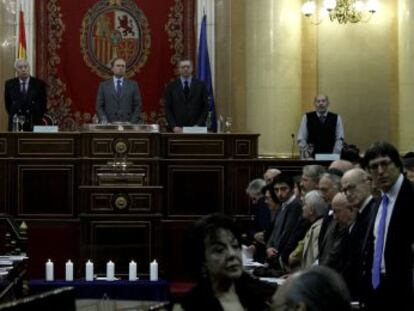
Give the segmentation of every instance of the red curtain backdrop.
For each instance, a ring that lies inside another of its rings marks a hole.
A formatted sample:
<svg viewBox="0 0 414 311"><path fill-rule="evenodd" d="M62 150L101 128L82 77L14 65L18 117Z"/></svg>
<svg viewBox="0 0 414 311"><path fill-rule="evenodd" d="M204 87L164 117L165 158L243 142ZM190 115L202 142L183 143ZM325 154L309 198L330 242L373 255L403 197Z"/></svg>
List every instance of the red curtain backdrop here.
<svg viewBox="0 0 414 311"><path fill-rule="evenodd" d="M48 82L48 113L58 121L62 130L77 130L84 123L89 123L95 113L96 92L100 81L109 77L110 73L103 65L115 55L122 56L129 55L130 60L127 64L129 77L137 81L141 90L144 120L148 123L158 123L165 126L165 116L162 98L165 86L171 79L175 78L175 70L177 62L182 56L188 56L194 59L195 34L194 29L194 0L75 0L36 0L37 49L36 57L37 75ZM92 47L96 47L96 33L110 33L111 42L121 42L117 48L109 45L108 41L101 43L104 47L94 51ZM139 23L133 24L134 17L138 16ZM140 57L135 57L137 49L141 51ZM97 56L100 61L94 61L93 56ZM102 56L106 50L110 54ZM125 46L130 45L129 50Z"/></svg>

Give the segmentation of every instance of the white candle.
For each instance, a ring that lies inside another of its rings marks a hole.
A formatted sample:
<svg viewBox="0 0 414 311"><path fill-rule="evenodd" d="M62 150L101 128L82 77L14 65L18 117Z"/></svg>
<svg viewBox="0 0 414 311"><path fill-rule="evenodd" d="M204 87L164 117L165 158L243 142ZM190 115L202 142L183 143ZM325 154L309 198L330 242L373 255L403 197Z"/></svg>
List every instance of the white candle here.
<svg viewBox="0 0 414 311"><path fill-rule="evenodd" d="M93 274L94 266L92 261L88 260L85 265L85 277L86 281L93 281Z"/></svg>
<svg viewBox="0 0 414 311"><path fill-rule="evenodd" d="M68 281L73 281L73 272L74 267L72 262L70 261L72 260L68 260L65 265L65 280Z"/></svg>
<svg viewBox="0 0 414 311"><path fill-rule="evenodd" d="M109 281L113 281L115 278L115 265L111 260L107 263L106 270L106 279Z"/></svg>
<svg viewBox="0 0 414 311"><path fill-rule="evenodd" d="M136 281L137 279L137 263L132 260L131 261L129 264L129 281Z"/></svg>
<svg viewBox="0 0 414 311"><path fill-rule="evenodd" d="M53 262L49 259L46 263L45 265L46 269L46 281L53 281L54 279L54 266Z"/></svg>
<svg viewBox="0 0 414 311"><path fill-rule="evenodd" d="M158 281L158 264L156 260L154 259L150 264L150 280L153 281Z"/></svg>

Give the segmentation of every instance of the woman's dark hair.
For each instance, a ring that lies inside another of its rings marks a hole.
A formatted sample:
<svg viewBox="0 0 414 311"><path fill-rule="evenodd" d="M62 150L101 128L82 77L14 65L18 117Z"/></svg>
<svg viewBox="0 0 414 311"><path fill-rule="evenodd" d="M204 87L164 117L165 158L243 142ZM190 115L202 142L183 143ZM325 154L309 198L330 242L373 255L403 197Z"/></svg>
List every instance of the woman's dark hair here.
<svg viewBox="0 0 414 311"><path fill-rule="evenodd" d="M350 162L354 164L356 163L361 164L362 160L360 156L360 151L357 147L356 145L350 144L345 144L344 142L344 145L341 151L340 158L340 159L349 161Z"/></svg>
<svg viewBox="0 0 414 311"><path fill-rule="evenodd" d="M205 259L205 241L208 236L213 239L217 238L220 229L227 230L232 233L239 243L241 244L241 237L238 229L233 219L226 215L218 213L214 213L204 217L195 223L186 240L185 251L185 258L187 262L187 266L193 278L198 279L202 278L202 270Z"/></svg>
<svg viewBox="0 0 414 311"><path fill-rule="evenodd" d="M274 182L273 185L283 183L287 184L293 192L294 187L294 183L293 178L292 176L282 172L281 174L280 174L276 177Z"/></svg>
<svg viewBox="0 0 414 311"><path fill-rule="evenodd" d="M265 195L268 190L270 194L272 199L276 204L280 203L279 199L278 199L274 189L274 185L275 183L274 181L269 184L263 187L262 190L262 194Z"/></svg>
<svg viewBox="0 0 414 311"><path fill-rule="evenodd" d="M402 161L399 154L397 149L394 146L387 142L381 141L379 141L372 144L365 153L363 161L364 167L369 169L368 165L370 161L375 159L375 158L388 156L395 165L402 171L403 168Z"/></svg>
<svg viewBox="0 0 414 311"><path fill-rule="evenodd" d="M333 270L327 267L321 266L315 266L300 273L292 279L291 287L286 295L286 302L290 305L296 305L302 301L306 306L306 311L347 311L351 310L350 302L351 300L349 292L341 276Z"/></svg>

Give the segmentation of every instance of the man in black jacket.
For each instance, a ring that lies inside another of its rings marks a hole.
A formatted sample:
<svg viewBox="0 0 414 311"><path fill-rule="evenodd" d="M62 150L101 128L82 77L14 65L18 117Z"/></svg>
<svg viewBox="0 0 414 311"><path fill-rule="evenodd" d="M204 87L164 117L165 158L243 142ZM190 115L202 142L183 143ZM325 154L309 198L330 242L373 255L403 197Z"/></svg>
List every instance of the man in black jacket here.
<svg viewBox="0 0 414 311"><path fill-rule="evenodd" d="M13 116L16 115L23 116L25 120L24 126L24 130L30 131L33 129L33 125L41 124L43 116L46 111L47 99L45 82L30 75L30 68L28 62L23 59L17 59L15 63L15 68L17 73L17 77L6 81L5 86L5 91L4 96L6 109L9 115L8 130L12 130L13 126Z"/></svg>
<svg viewBox="0 0 414 311"><path fill-rule="evenodd" d="M386 142L376 142L365 152L364 163L375 184L381 191L382 196L379 206L375 209L369 224L369 233L363 247L364 255L363 274L368 290L367 299L369 310L414 310L413 277L413 258L414 228L413 224L414 214L414 191L413 184L402 175L403 166L397 148Z"/></svg>
<svg viewBox="0 0 414 311"><path fill-rule="evenodd" d="M299 241L302 240L311 223L302 217L302 203L299 198L295 197L293 189L294 185L292 177L287 175L282 172L276 179L274 183L274 189L278 199L281 203L281 208L274 223L274 227L267 243L267 247L266 251L269 262L274 263L275 267L283 267L288 264L289 254L296 248Z"/></svg>
<svg viewBox="0 0 414 311"><path fill-rule="evenodd" d="M367 233L371 215L377 203L371 194L371 182L367 172L359 168L355 168L346 172L342 178L342 189L345 194L348 201L352 206L356 208L358 212L354 223L349 228L345 240L345 244L342 259L343 265L340 271L349 289L353 300L361 300L362 290L360 278L362 274L362 248L364 239Z"/></svg>
<svg viewBox="0 0 414 311"><path fill-rule="evenodd" d="M166 116L169 128L176 133L181 133L184 126L205 126L208 110L208 92L206 84L202 81L192 77L193 68L192 63L189 59L180 60L178 69L180 73L180 77L176 80L172 82L167 86L165 94L165 102Z"/></svg>

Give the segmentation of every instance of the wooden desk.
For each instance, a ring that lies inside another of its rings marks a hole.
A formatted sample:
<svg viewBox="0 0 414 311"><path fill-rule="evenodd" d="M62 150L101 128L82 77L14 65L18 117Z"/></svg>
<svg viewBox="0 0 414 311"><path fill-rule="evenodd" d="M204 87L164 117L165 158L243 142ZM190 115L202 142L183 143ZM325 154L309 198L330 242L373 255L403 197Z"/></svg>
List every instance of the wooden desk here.
<svg viewBox="0 0 414 311"><path fill-rule="evenodd" d="M28 237L29 274L31 278L44 278L44 263L50 258L55 262L56 277L63 278L64 264L69 258L74 262L79 276L83 274L82 266L89 257L95 260L97 273L105 272L105 263L110 259L121 261L121 267L127 267L126 262L133 258L139 262L138 271L140 275L148 275L148 263L155 258L159 259L161 274L172 280L179 280L184 276L181 256L182 238L190 225L201 216L217 211L232 215L243 221L250 221L250 208L245 189L250 180L261 176L268 167L275 166L292 174L299 173L304 162L258 158L258 134L231 133L227 134L191 134L145 133L129 131L101 132L19 133L0 133L0 213L6 213L29 224ZM99 186L97 175L118 152L125 150L133 172L142 173L146 176L144 187L126 186ZM127 197L128 205L121 209L114 204L121 195Z"/></svg>

